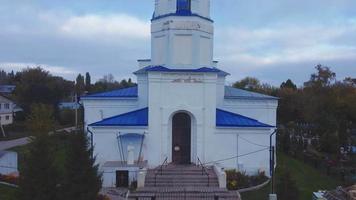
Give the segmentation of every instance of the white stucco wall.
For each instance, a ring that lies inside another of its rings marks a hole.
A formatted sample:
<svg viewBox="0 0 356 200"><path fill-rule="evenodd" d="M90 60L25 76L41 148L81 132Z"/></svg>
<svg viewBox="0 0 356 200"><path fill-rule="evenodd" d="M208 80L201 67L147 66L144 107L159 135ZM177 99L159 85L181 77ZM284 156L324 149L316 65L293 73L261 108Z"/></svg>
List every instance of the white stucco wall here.
<svg viewBox="0 0 356 200"><path fill-rule="evenodd" d="M100 121L103 119L118 115L132 111L138 109L140 105L140 103L137 98L128 98L126 99L85 99L81 100L85 110L84 114L84 118L85 128L86 130L87 125Z"/></svg>
<svg viewBox="0 0 356 200"><path fill-rule="evenodd" d="M15 104L10 100L0 95L0 123L1 125L5 125L12 124L13 122L13 113Z"/></svg>
<svg viewBox="0 0 356 200"><path fill-rule="evenodd" d="M18 166L17 153L15 152L7 151L3 152L5 151L1 152L0 153L0 174L8 175L9 174L14 173L18 173Z"/></svg>
<svg viewBox="0 0 356 200"><path fill-rule="evenodd" d="M151 26L151 56L152 58L151 65L163 65L172 68L187 68L212 67L213 65L213 54L214 30L212 22L198 17L188 17L170 16L162 19L154 20Z"/></svg>

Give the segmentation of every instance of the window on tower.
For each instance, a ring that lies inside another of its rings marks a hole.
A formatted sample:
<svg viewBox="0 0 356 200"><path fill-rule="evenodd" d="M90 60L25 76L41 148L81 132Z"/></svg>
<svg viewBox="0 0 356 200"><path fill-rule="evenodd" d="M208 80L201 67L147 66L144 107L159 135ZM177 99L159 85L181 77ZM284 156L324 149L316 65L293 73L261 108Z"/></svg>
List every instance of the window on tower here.
<svg viewBox="0 0 356 200"><path fill-rule="evenodd" d="M177 0L177 10L178 14L180 12L191 12L191 0Z"/></svg>

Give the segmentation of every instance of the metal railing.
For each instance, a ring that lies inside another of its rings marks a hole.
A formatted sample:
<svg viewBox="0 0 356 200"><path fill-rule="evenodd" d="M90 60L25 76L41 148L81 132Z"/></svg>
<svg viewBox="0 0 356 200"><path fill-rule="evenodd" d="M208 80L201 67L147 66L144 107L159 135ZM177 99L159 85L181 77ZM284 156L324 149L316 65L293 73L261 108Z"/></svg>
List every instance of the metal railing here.
<svg viewBox="0 0 356 200"><path fill-rule="evenodd" d="M163 175L163 167L167 165L168 163L168 157L165 158L165 159L158 169L155 173L155 185L156 187L157 180L157 176L158 174Z"/></svg>
<svg viewBox="0 0 356 200"><path fill-rule="evenodd" d="M197 157L198 163L198 168L200 166L202 169L202 175L206 174L205 175L207 176L208 180L207 186L209 187L210 185L210 176L207 169L204 165L199 158L200 157Z"/></svg>

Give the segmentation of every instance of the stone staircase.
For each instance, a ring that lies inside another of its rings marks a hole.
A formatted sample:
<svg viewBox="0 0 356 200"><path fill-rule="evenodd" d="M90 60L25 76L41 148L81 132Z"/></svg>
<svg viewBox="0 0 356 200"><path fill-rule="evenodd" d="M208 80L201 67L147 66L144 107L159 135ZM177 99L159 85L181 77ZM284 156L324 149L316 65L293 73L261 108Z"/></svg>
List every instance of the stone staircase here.
<svg viewBox="0 0 356 200"><path fill-rule="evenodd" d="M207 199L216 200L214 199L238 200L239 198L236 192L232 192L228 191L224 188L219 188L218 178L212 167L207 167L206 172L202 172L202 168L194 165L176 165L170 164L164 167L161 172L159 168L148 170L145 180L145 187L137 189L137 191L133 192L129 195L129 199L146 200L183 199L189 200L192 199Z"/></svg>

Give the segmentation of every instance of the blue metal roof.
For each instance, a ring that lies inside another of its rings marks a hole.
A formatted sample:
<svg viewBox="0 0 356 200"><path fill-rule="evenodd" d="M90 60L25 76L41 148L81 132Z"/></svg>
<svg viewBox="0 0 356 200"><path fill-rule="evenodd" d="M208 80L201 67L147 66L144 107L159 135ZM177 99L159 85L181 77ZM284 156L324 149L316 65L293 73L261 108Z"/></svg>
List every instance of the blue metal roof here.
<svg viewBox="0 0 356 200"><path fill-rule="evenodd" d="M148 108L144 108L142 109L123 114L108 118L104 119L103 120L89 125L90 126L148 126Z"/></svg>
<svg viewBox="0 0 356 200"><path fill-rule="evenodd" d="M217 73L220 75L225 76L230 74L217 68L213 67L209 68L210 67L205 67L194 69L174 69L162 66L150 66L143 68L133 73L136 74L150 72L150 71L153 72L206 72Z"/></svg>
<svg viewBox="0 0 356 200"><path fill-rule="evenodd" d="M272 128L273 126L262 123L257 120L250 118L237 114L219 109L216 109L216 126L219 127L243 127L262 128Z"/></svg>
<svg viewBox="0 0 356 200"><path fill-rule="evenodd" d="M108 118L98 122L88 125L91 126L95 126L99 127L106 126L148 126L148 108L142 109L123 114ZM250 118L237 114L222 110L216 108L216 127L235 127L258 128L271 128L274 127L260 122L254 119Z"/></svg>
<svg viewBox="0 0 356 200"><path fill-rule="evenodd" d="M153 21L167 17L174 16L191 17L198 17L205 20L212 22L215 22L211 19L197 14L187 11L178 11L174 13L170 13L158 16L152 18L151 21ZM155 15L154 13L153 17Z"/></svg>
<svg viewBox="0 0 356 200"><path fill-rule="evenodd" d="M278 100L278 98L276 97L271 96L254 92L252 92L236 88L234 88L230 86L225 86L225 98L230 99L271 99Z"/></svg>
<svg viewBox="0 0 356 200"><path fill-rule="evenodd" d="M90 94L88 95L82 96L81 99L99 98L134 98L138 97L138 87L137 86L133 87L114 90L106 92Z"/></svg>

